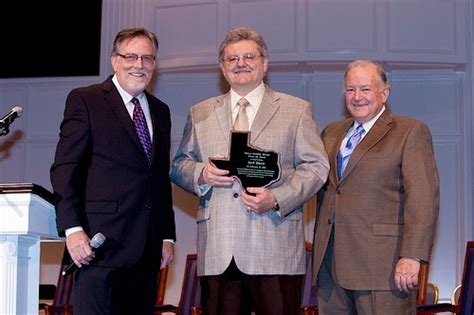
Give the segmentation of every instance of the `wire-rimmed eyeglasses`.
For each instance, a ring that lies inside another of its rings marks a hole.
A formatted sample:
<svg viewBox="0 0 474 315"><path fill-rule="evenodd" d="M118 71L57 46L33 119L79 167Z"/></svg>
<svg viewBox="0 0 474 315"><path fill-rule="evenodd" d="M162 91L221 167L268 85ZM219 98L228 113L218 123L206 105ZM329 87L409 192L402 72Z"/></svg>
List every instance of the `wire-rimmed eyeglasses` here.
<svg viewBox="0 0 474 315"><path fill-rule="evenodd" d="M228 57L222 59L223 62L229 65L234 65L238 63L239 63L240 60L242 60L246 63L251 63L255 62L257 58L262 57L264 56L262 54L258 55L251 53L246 53L241 56L237 55L232 55Z"/></svg>
<svg viewBox="0 0 474 315"><path fill-rule="evenodd" d="M120 56L121 57L128 63L134 63L139 59L141 59L143 63L149 65L153 64L156 58L154 55L145 55L139 56L135 54L125 54L125 55L117 53L116 55Z"/></svg>

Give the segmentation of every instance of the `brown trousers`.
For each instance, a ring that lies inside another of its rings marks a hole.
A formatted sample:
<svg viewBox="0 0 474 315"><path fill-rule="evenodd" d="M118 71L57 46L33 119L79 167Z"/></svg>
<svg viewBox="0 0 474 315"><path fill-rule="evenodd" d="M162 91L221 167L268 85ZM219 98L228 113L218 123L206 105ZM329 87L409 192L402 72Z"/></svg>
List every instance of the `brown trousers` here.
<svg viewBox="0 0 474 315"><path fill-rule="evenodd" d="M216 276L204 276L200 278L202 291L202 301L205 314L210 315L247 315L254 311L256 315L297 315L300 309L303 275L248 275L241 272L236 265L234 259L223 274Z"/></svg>
<svg viewBox="0 0 474 315"><path fill-rule="evenodd" d="M342 287L338 282L335 271L335 264L333 255L334 249L333 232L332 232L322 265L318 275L318 306L320 315L354 315L358 314L369 315L416 315L417 289L409 293L395 291L348 290Z"/></svg>

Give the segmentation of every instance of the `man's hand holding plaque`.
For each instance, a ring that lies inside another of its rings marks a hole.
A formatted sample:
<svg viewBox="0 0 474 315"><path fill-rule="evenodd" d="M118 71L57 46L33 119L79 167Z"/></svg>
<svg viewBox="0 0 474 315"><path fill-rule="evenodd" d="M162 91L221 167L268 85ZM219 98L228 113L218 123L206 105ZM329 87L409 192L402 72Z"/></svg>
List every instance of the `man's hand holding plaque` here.
<svg viewBox="0 0 474 315"><path fill-rule="evenodd" d="M231 134L230 154L228 159L218 158L211 158L210 160L217 168L229 171L228 176L232 176L238 179L242 187L247 191L247 187L266 187L280 179L280 168L279 153L260 149L249 145L249 140L250 132L237 132L233 131Z"/></svg>

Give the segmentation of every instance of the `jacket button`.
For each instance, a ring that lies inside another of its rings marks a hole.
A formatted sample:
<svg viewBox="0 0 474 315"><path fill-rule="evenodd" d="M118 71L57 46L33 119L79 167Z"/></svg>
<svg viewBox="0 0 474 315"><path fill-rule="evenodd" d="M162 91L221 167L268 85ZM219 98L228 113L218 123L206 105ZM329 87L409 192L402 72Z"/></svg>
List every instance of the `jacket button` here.
<svg viewBox="0 0 474 315"><path fill-rule="evenodd" d="M234 198L238 198L239 196L239 194L238 193L234 193L233 196Z"/></svg>
<svg viewBox="0 0 474 315"><path fill-rule="evenodd" d="M338 188L336 191L336 194L340 194L341 192Z"/></svg>
<svg viewBox="0 0 474 315"><path fill-rule="evenodd" d="M328 219L327 222L329 225L332 224L332 220L330 219Z"/></svg>

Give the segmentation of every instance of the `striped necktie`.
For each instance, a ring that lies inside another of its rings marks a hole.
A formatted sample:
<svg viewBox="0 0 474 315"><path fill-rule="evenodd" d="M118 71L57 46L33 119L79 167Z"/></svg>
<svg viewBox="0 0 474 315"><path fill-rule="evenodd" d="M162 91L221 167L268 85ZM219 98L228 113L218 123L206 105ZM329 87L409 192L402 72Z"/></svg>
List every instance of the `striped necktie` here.
<svg viewBox="0 0 474 315"><path fill-rule="evenodd" d="M138 98L132 98L131 102L135 105L133 113L133 121L136 133L143 148L149 162L151 161L152 146L151 141L150 135L144 114L142 110Z"/></svg>
<svg viewBox="0 0 474 315"><path fill-rule="evenodd" d="M337 156L338 168L338 174L339 178L341 178L348 163L351 155L357 145L360 141L362 136L365 131L362 125L359 125L357 128L353 129L353 133L348 140L344 148L340 149Z"/></svg>

